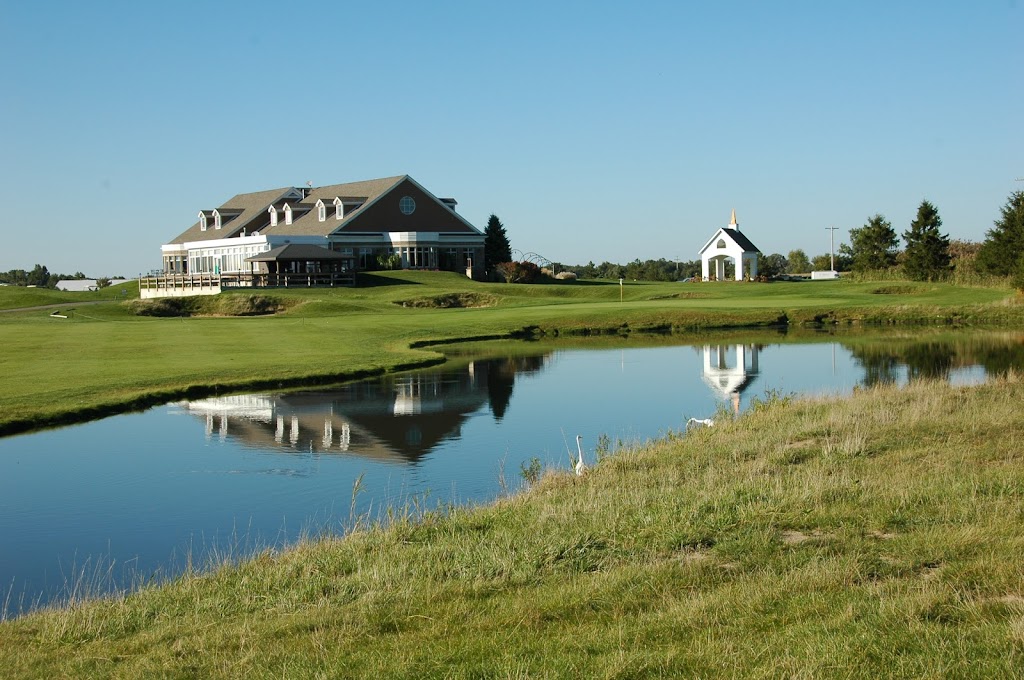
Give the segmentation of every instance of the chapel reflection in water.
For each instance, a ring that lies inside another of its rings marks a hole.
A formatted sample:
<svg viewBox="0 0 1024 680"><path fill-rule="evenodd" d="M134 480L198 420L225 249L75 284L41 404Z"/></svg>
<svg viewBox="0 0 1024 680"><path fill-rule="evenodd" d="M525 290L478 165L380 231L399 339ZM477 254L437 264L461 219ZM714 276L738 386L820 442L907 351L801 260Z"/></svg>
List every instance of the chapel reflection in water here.
<svg viewBox="0 0 1024 680"><path fill-rule="evenodd" d="M517 374L529 374L543 370L551 354L535 356L476 360L457 368L423 371L344 385L329 391L309 391L272 395L237 395L181 402L179 406L187 413L205 419L206 437L241 441L250 448L317 453L351 453L377 460L399 463L415 462L445 441L460 436L463 423L483 408L489 408L495 420L500 421L509 407Z"/></svg>
<svg viewBox="0 0 1024 680"><path fill-rule="evenodd" d="M736 344L732 345L704 345L703 350L703 364L702 379L712 390L718 398L729 402L734 413L739 413L741 397L756 380L760 373L759 354L764 345L754 344Z"/></svg>

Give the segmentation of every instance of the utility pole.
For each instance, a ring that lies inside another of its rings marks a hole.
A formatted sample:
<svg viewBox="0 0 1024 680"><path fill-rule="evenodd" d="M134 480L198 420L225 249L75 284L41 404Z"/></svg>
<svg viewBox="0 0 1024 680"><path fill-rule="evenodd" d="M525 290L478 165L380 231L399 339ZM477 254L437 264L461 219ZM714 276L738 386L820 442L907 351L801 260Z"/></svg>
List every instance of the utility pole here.
<svg viewBox="0 0 1024 680"><path fill-rule="evenodd" d="M826 230L830 230L830 267L831 271L835 271L834 260L834 232L839 228L833 227L826 227Z"/></svg>

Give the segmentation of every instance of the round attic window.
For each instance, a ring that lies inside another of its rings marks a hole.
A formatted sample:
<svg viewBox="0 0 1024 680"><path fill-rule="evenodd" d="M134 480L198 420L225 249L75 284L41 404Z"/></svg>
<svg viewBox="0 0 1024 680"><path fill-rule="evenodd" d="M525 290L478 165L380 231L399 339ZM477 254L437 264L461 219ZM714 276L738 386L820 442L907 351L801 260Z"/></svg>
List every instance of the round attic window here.
<svg viewBox="0 0 1024 680"><path fill-rule="evenodd" d="M717 242L716 246L717 248L722 249L726 248L726 244L724 240L725 239L721 239Z"/></svg>
<svg viewBox="0 0 1024 680"><path fill-rule="evenodd" d="M411 215L414 211L416 207L413 197L405 196L400 199L399 207L402 213L406 215Z"/></svg>

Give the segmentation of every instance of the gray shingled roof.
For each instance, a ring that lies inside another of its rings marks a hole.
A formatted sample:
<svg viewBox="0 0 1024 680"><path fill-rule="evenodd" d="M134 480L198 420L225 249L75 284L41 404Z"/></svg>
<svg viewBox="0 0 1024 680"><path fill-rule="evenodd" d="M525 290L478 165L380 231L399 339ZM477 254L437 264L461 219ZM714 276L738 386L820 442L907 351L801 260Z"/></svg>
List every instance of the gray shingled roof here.
<svg viewBox="0 0 1024 680"><path fill-rule="evenodd" d="M276 227L265 229L260 233L265 234L299 236L326 236L360 213L362 209L407 177L403 175L393 177L312 188L302 203L309 211L303 216L293 219L292 225L285 225L281 219ZM318 199L323 199L325 203L332 204L335 197L342 197L343 203L348 196L362 201L362 205L348 213L340 222L331 215L324 223L319 221L317 211L312 210Z"/></svg>
<svg viewBox="0 0 1024 680"><path fill-rule="evenodd" d="M350 255L344 255L320 246L308 244L286 244L257 255L245 259L249 262L286 261L295 260L305 260L314 261L352 259Z"/></svg>
<svg viewBox="0 0 1024 680"><path fill-rule="evenodd" d="M292 188L287 187L283 188L245 194L236 195L222 205L224 210L241 210L240 214L232 220L229 228L214 229L212 223L208 223L207 231L202 231L198 221L188 229L170 242L170 244L178 244L194 241L216 240L233 236L254 220L266 219L266 211L270 204L284 197ZM212 217L212 210L204 212Z"/></svg>
<svg viewBox="0 0 1024 680"><path fill-rule="evenodd" d="M198 222L169 243L176 244L194 241L205 241L233 237L244 228L248 234L257 229L262 235L289 236L327 236L359 215L378 198L405 180L410 178L406 175L397 176L305 189L296 189L291 187L238 195L223 204L222 211L242 210L227 228L226 215L222 215L222 229L216 230L210 222L206 231L201 230ZM332 214L323 222L319 221L315 205L319 198L331 205L336 197L340 197L345 204L360 203L358 207L351 208L340 222ZM285 224L284 215L279 213L277 226L270 227L267 209L274 204L281 213L285 202L290 203L293 213L292 225ZM305 199L284 199L288 192L302 190L307 192ZM203 211L211 216L213 211Z"/></svg>
<svg viewBox="0 0 1024 680"><path fill-rule="evenodd" d="M730 237L746 252L761 252L743 233L738 230L730 229L725 230L726 235Z"/></svg>
<svg viewBox="0 0 1024 680"><path fill-rule="evenodd" d="M714 241L721 235L730 239L736 243L745 252L761 252L743 233L738 230L727 228L720 228L714 235L698 252L702 254L710 245Z"/></svg>

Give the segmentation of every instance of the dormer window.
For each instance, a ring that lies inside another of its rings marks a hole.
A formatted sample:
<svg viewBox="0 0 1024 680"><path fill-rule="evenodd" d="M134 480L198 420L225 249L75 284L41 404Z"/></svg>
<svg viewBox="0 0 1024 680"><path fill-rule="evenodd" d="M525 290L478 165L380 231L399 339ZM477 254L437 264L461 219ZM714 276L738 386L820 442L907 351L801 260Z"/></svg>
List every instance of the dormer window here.
<svg viewBox="0 0 1024 680"><path fill-rule="evenodd" d="M270 216L270 226L272 227L277 226L278 222L278 217L277 210L275 206L271 205L268 209L268 212Z"/></svg>
<svg viewBox="0 0 1024 680"><path fill-rule="evenodd" d="M333 202L335 207L336 215L336 220L341 220L345 217L344 205L340 197L336 197Z"/></svg>
<svg viewBox="0 0 1024 680"><path fill-rule="evenodd" d="M213 210L214 224L214 228L219 231L222 227L222 220L220 212L217 210Z"/></svg>
<svg viewBox="0 0 1024 680"><path fill-rule="evenodd" d="M200 228L202 232L207 230L207 221L205 213L201 212L199 215Z"/></svg>
<svg viewBox="0 0 1024 680"><path fill-rule="evenodd" d="M315 205L317 209L318 219L319 222L325 222L326 218L326 207L322 199L318 199Z"/></svg>
<svg viewBox="0 0 1024 680"><path fill-rule="evenodd" d="M725 239L721 239L717 242L716 247L720 249L723 249L727 247L726 242L723 240Z"/></svg>
<svg viewBox="0 0 1024 680"><path fill-rule="evenodd" d="M209 224L209 218L213 216L217 219L218 212L216 211L201 210L199 214L199 222L201 231L207 231ZM217 227L219 229L219 221Z"/></svg>
<svg viewBox="0 0 1024 680"><path fill-rule="evenodd" d="M285 225L292 225L292 209L290 205L286 203L283 208L285 215Z"/></svg>

